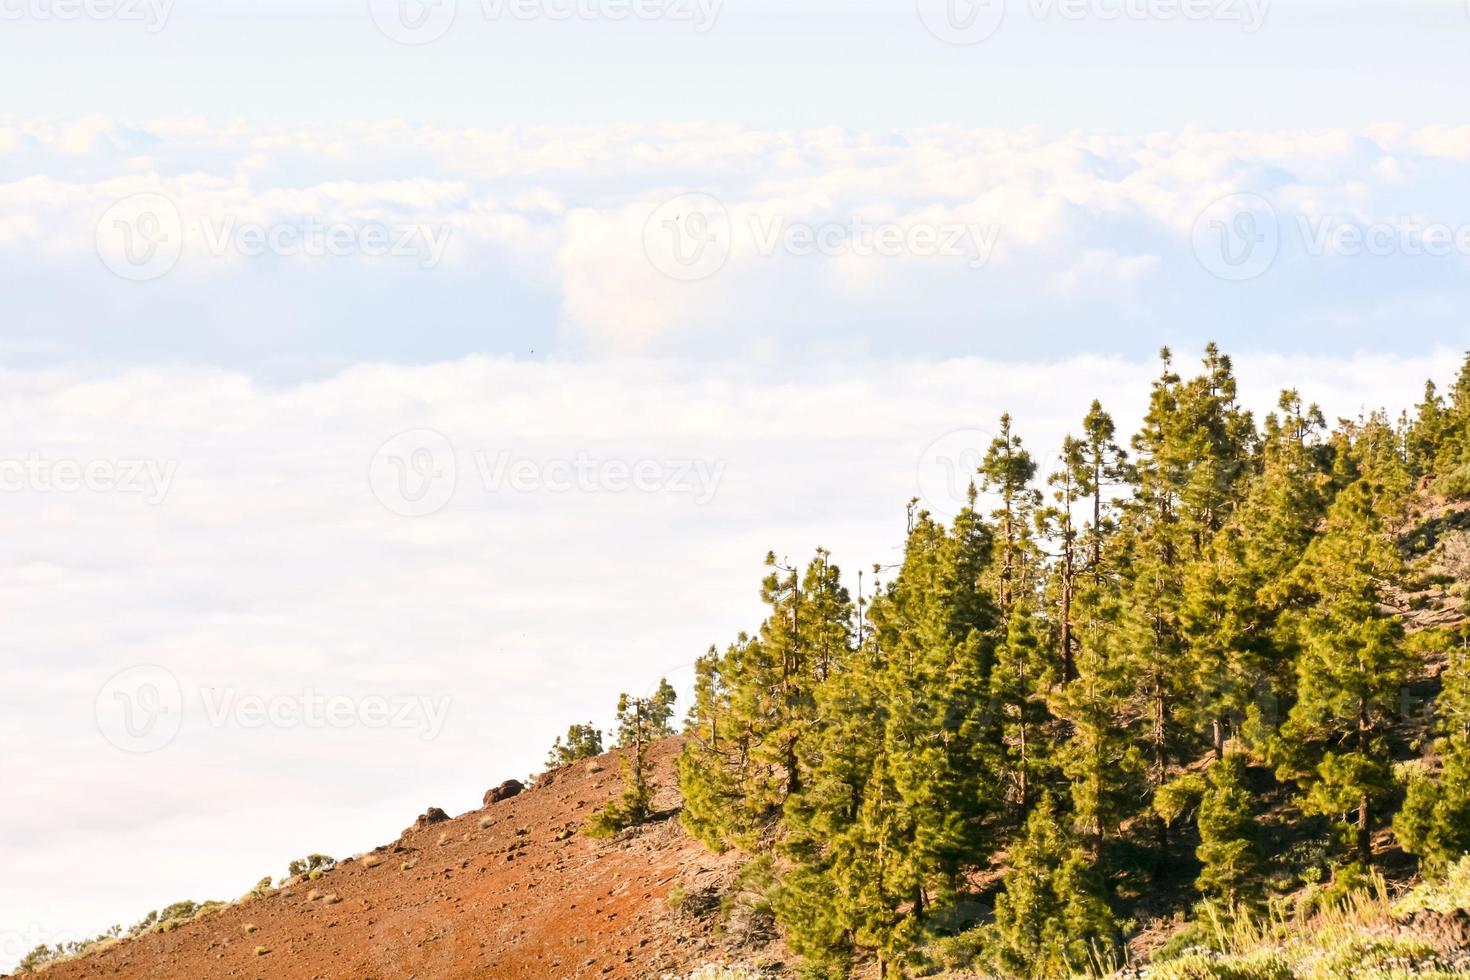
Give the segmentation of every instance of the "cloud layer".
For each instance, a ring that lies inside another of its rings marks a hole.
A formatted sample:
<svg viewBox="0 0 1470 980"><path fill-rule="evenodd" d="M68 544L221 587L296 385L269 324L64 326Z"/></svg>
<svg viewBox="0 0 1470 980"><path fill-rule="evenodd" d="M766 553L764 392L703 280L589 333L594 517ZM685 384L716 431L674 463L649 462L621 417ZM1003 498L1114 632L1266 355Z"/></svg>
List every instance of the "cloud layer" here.
<svg viewBox="0 0 1470 980"><path fill-rule="evenodd" d="M0 330L0 340L15 356L174 357L290 373L374 358L437 358L473 352L733 356L769 363L796 356L1054 356L1074 351L1143 353L1168 337L1310 351L1370 348L1412 353L1405 343L1458 343L1466 311L1462 284L1470 251L1470 210L1459 193L1470 164L1470 127L1265 133L1188 130L1138 137L946 128L883 132L754 130L730 125L611 126L579 129L441 129L392 123L293 129L178 121L127 124L105 119L59 121L0 119L0 252L17 315ZM169 245L135 269L153 234Z"/></svg>
<svg viewBox="0 0 1470 980"><path fill-rule="evenodd" d="M1153 363L1089 357L1023 365L976 359L874 362L765 371L679 359L533 364L475 357L422 367L360 366L308 383L268 387L241 373L205 369L57 370L0 372L0 588L8 613L0 648L0 769L8 804L0 816L0 951L6 962L73 929L96 931L177 898L233 897L304 851L351 852L384 842L428 805L469 810L485 787L535 768L554 735L574 720L606 721L618 691L650 688L665 674L684 687L696 656L758 623L760 562L768 548L799 561L821 544L850 572L897 558L906 499L948 514L963 496L964 475L1005 409L1044 462L1097 396L1131 429L1143 411ZM1450 378L1460 357L1447 350L1414 358L1241 356L1247 403L1269 408L1279 387L1296 385L1334 416L1413 403L1426 377ZM86 867L85 888L56 868Z"/></svg>

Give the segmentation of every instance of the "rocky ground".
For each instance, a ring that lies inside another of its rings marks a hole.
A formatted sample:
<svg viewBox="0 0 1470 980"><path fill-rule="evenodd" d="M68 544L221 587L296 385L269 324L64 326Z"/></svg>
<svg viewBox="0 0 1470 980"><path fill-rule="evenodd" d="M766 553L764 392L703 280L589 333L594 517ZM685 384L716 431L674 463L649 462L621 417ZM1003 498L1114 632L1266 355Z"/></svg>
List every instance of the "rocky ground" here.
<svg viewBox="0 0 1470 980"><path fill-rule="evenodd" d="M711 854L679 829L673 767L679 739L655 745L662 819L609 840L595 840L579 832L587 817L622 789L617 752L557 770L520 793L460 816L427 811L394 842L339 865L313 881L303 881L238 902L173 928L125 940L43 970L46 980L101 977L293 980L393 980L441 978L653 978L682 976L702 964L725 960L773 964L781 958L776 948L752 947L716 934L715 905L738 869L736 858Z"/></svg>

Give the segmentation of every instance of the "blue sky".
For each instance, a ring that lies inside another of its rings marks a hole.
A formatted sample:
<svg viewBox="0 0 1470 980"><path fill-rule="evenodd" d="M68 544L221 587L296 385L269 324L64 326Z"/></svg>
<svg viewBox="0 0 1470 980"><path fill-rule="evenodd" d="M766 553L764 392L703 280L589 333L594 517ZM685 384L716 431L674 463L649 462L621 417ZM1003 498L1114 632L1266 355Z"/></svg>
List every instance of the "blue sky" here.
<svg viewBox="0 0 1470 980"><path fill-rule="evenodd" d="M1464 115L1470 16L1464 3L1329 3L1250 0L1012 0L947 11L940 2L725 2L704 31L687 18L608 20L611 0L564 20L565 0L502 0L534 16L488 18L468 1L428 44L393 41L394 3L185 2L61 20L52 0L0 3L0 586L8 620L0 640L0 859L0 970L38 943L81 937L181 898L230 898L309 850L345 854L383 843L428 805L469 810L487 786L534 769L568 722L608 719L618 691L686 681L694 657L758 623L760 561L769 549L796 560L825 545L848 570L893 560L907 499L952 512L966 471L1006 410L1045 467L1096 396L1131 430L1143 410L1158 346L1171 344L1186 369L1210 338L1238 356L1245 402L1262 412L1290 385L1337 417L1414 404L1426 379L1451 380L1470 341L1470 122ZM323 696L347 710L338 726L309 715ZM692 0L635 0L676 13L702 9ZM401 725L381 721L380 702L408 709Z"/></svg>

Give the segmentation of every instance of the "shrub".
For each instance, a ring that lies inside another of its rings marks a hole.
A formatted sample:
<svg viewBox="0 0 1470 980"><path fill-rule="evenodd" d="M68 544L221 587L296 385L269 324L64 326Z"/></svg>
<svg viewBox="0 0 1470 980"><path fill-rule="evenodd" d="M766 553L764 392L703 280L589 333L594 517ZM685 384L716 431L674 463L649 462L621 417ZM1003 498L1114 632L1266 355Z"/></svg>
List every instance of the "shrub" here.
<svg viewBox="0 0 1470 980"><path fill-rule="evenodd" d="M1409 774L1404 804L1393 820L1394 833L1406 851L1419 857L1426 871L1432 874L1441 872L1460 856L1470 851L1470 745L1462 736L1442 740L1444 755L1444 770L1436 776L1420 770Z"/></svg>
<svg viewBox="0 0 1470 980"><path fill-rule="evenodd" d="M781 885L770 856L766 855L752 860L744 865L733 881L720 903L719 924L725 934L743 942L770 940L776 936L776 904Z"/></svg>
<svg viewBox="0 0 1470 980"><path fill-rule="evenodd" d="M686 980L769 980L769 974L748 967L708 964L697 968L688 975Z"/></svg>
<svg viewBox="0 0 1470 980"><path fill-rule="evenodd" d="M304 858L291 861L288 867L288 878L294 878L311 875L312 872L319 872L315 877L320 877L320 873L332 869L337 863L335 859L326 855L314 853Z"/></svg>
<svg viewBox="0 0 1470 980"><path fill-rule="evenodd" d="M1394 914L1401 918L1408 918L1419 912L1429 912L1443 915L1470 912L1470 855L1447 867L1444 876L1440 879L1423 883L1412 890L1394 905Z"/></svg>
<svg viewBox="0 0 1470 980"><path fill-rule="evenodd" d="M1436 491L1448 500L1454 500L1470 498L1470 462L1449 470L1440 476L1434 487Z"/></svg>
<svg viewBox="0 0 1470 980"><path fill-rule="evenodd" d="M932 943L929 950L929 958L937 967L955 971L968 969L980 961L985 951L987 932L982 926L956 935L939 938Z"/></svg>

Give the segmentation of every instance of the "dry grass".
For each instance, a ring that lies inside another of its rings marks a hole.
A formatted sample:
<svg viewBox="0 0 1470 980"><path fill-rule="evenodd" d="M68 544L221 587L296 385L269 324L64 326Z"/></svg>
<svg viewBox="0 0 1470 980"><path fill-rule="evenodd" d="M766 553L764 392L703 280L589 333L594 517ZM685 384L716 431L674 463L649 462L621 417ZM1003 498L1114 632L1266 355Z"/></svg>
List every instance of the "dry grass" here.
<svg viewBox="0 0 1470 980"><path fill-rule="evenodd" d="M1275 902L1267 912L1224 915L1208 910L1197 926L1203 942L1168 961L1120 974L1151 980L1402 980L1409 978L1470 978L1470 949L1446 941L1446 934L1414 913L1430 908L1437 912L1460 914L1470 909L1470 864L1467 860L1458 871L1459 879L1425 885L1396 902L1381 877L1374 874L1366 887L1324 907L1314 908L1310 894L1297 897L1295 903Z"/></svg>

